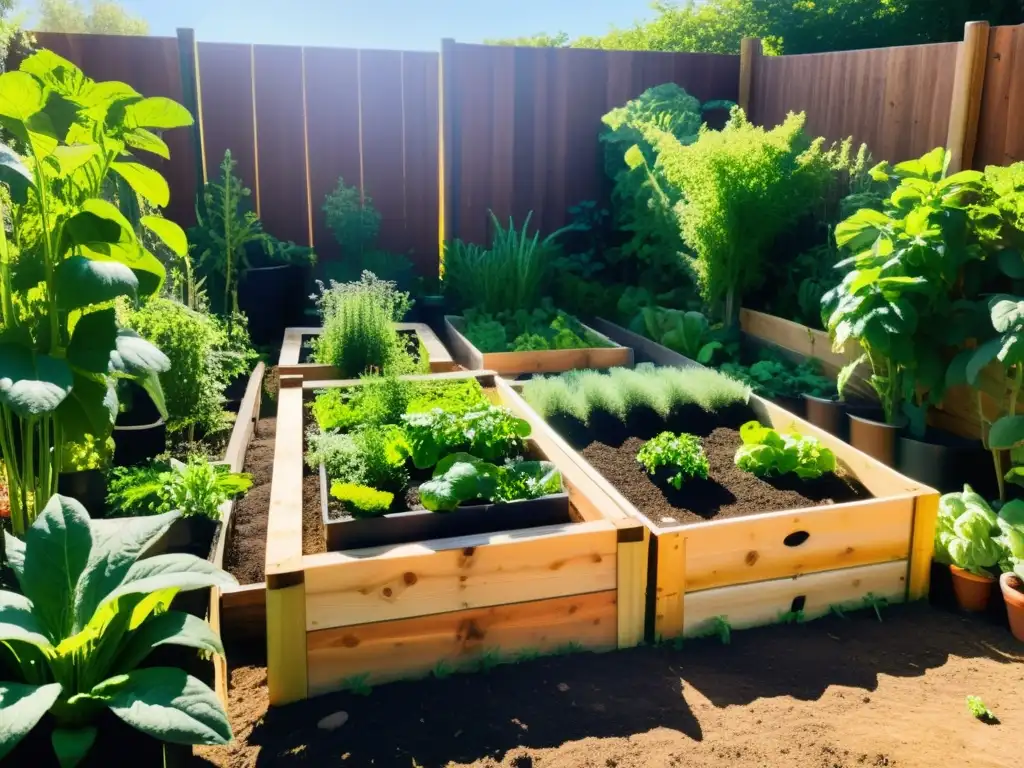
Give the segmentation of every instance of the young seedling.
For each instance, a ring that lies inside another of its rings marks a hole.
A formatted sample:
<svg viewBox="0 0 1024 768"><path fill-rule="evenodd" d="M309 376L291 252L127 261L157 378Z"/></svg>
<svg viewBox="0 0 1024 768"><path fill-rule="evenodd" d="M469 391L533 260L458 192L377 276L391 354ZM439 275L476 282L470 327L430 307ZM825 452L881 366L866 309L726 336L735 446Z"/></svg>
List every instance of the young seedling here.
<svg viewBox="0 0 1024 768"><path fill-rule="evenodd" d="M881 609L888 607L888 601L883 597L879 597L869 592L865 597L863 601L863 607L873 609L879 622L882 623L883 621Z"/></svg>
<svg viewBox="0 0 1024 768"><path fill-rule="evenodd" d="M560 646L553 651L551 655L556 656L562 656L582 652L584 649L580 643L573 641Z"/></svg>
<svg viewBox="0 0 1024 768"><path fill-rule="evenodd" d="M448 662L441 660L434 666L432 673L435 678L441 680L449 677L456 671Z"/></svg>
<svg viewBox="0 0 1024 768"><path fill-rule="evenodd" d="M841 619L847 620L848 618L842 606L838 604L833 604L829 606L830 613L836 616Z"/></svg>
<svg viewBox="0 0 1024 768"><path fill-rule="evenodd" d="M999 721L987 707L980 696L968 695L965 702L968 710L973 717L986 724L993 724Z"/></svg>
<svg viewBox="0 0 1024 768"><path fill-rule="evenodd" d="M805 619L804 611L802 610L780 612L777 622L784 625L804 623Z"/></svg>
<svg viewBox="0 0 1024 768"><path fill-rule="evenodd" d="M731 643L731 627L726 616L722 615L708 620L705 624L705 628L694 636L699 637L717 637L723 645L727 645ZM683 638L676 639L677 649L681 648Z"/></svg>
<svg viewBox="0 0 1024 768"><path fill-rule="evenodd" d="M503 663L503 661L500 650L497 648L484 649L484 651L477 661L477 669L482 672L488 672Z"/></svg>
<svg viewBox="0 0 1024 768"><path fill-rule="evenodd" d="M372 692L372 687L369 683L369 675L365 673L347 678L343 682L343 687L356 695L365 696L369 696Z"/></svg>
<svg viewBox="0 0 1024 768"><path fill-rule="evenodd" d="M515 654L512 663L517 663L533 661L541 657L540 649L535 648L524 648Z"/></svg>

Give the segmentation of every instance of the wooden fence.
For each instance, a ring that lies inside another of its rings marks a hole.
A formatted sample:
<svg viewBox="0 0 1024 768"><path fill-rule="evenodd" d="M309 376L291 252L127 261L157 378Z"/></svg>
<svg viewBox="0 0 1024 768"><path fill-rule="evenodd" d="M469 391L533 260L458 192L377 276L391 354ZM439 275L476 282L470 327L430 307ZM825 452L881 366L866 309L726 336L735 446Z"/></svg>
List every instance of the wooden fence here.
<svg viewBox="0 0 1024 768"><path fill-rule="evenodd" d="M656 85L673 81L701 100L738 98L739 60L737 56L649 52L500 47L443 42L442 50L445 103L445 170L444 235L483 243L489 234L489 210L504 222L511 215L519 225L532 210L531 224L545 234L565 224L568 207L586 199L603 199L608 191L598 139L602 115Z"/></svg>

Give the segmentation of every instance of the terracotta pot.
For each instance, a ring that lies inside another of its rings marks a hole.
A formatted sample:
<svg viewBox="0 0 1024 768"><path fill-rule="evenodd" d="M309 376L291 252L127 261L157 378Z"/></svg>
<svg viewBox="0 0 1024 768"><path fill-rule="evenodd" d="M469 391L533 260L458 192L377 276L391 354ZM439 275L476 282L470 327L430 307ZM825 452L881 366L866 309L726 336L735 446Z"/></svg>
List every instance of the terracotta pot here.
<svg viewBox="0 0 1024 768"><path fill-rule="evenodd" d="M878 460L889 467L894 467L896 460L896 448L898 435L903 426L902 424L893 425L848 413L849 425L850 444L855 448Z"/></svg>
<svg viewBox="0 0 1024 768"><path fill-rule="evenodd" d="M988 575L978 575L965 570L954 565L950 565L950 569L953 579L953 588L959 607L965 611L974 612L982 612L986 610L991 596L991 588L996 578Z"/></svg>
<svg viewBox="0 0 1024 768"><path fill-rule="evenodd" d="M1024 642L1024 582L1015 573L1006 572L1000 578L1000 586L1006 605L1011 632L1017 640Z"/></svg>

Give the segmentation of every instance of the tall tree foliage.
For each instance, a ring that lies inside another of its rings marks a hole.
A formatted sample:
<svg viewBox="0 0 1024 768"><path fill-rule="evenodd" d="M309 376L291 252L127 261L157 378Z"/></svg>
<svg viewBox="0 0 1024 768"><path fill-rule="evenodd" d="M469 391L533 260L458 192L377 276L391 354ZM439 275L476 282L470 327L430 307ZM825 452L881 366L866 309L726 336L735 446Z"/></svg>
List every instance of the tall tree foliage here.
<svg viewBox="0 0 1024 768"><path fill-rule="evenodd" d="M74 33L131 35L147 35L150 27L144 19L132 16L119 3L112 0L92 0L87 9L81 0L39 0L39 21L35 26L39 31Z"/></svg>
<svg viewBox="0 0 1024 768"><path fill-rule="evenodd" d="M685 0L679 3L657 0L653 4L657 17L624 29L614 29L601 37L582 37L570 43L574 47L613 49L737 53L743 36L762 37L767 52L793 54L961 40L965 21L986 20L995 25L1024 24L1024 0L849 0ZM509 40L495 42L516 45L565 45L560 36L534 35L531 43Z"/></svg>

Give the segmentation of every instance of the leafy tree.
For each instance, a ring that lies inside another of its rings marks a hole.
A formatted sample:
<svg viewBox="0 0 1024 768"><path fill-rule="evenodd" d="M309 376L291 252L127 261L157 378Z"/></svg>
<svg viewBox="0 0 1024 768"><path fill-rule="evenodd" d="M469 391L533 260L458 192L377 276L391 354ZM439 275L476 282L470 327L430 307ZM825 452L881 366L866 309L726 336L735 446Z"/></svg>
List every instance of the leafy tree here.
<svg viewBox="0 0 1024 768"><path fill-rule="evenodd" d="M555 48L568 46L570 41L569 35L565 32L559 32L555 34L539 33L533 35L520 37L508 38L485 39L483 43L491 45L498 45L528 47L548 47Z"/></svg>
<svg viewBox="0 0 1024 768"><path fill-rule="evenodd" d="M143 19L132 16L115 0L92 0L88 9L83 4L82 0L40 0L39 9L40 17L36 27L39 31L74 33L131 35L146 35L149 31L149 24Z"/></svg>

